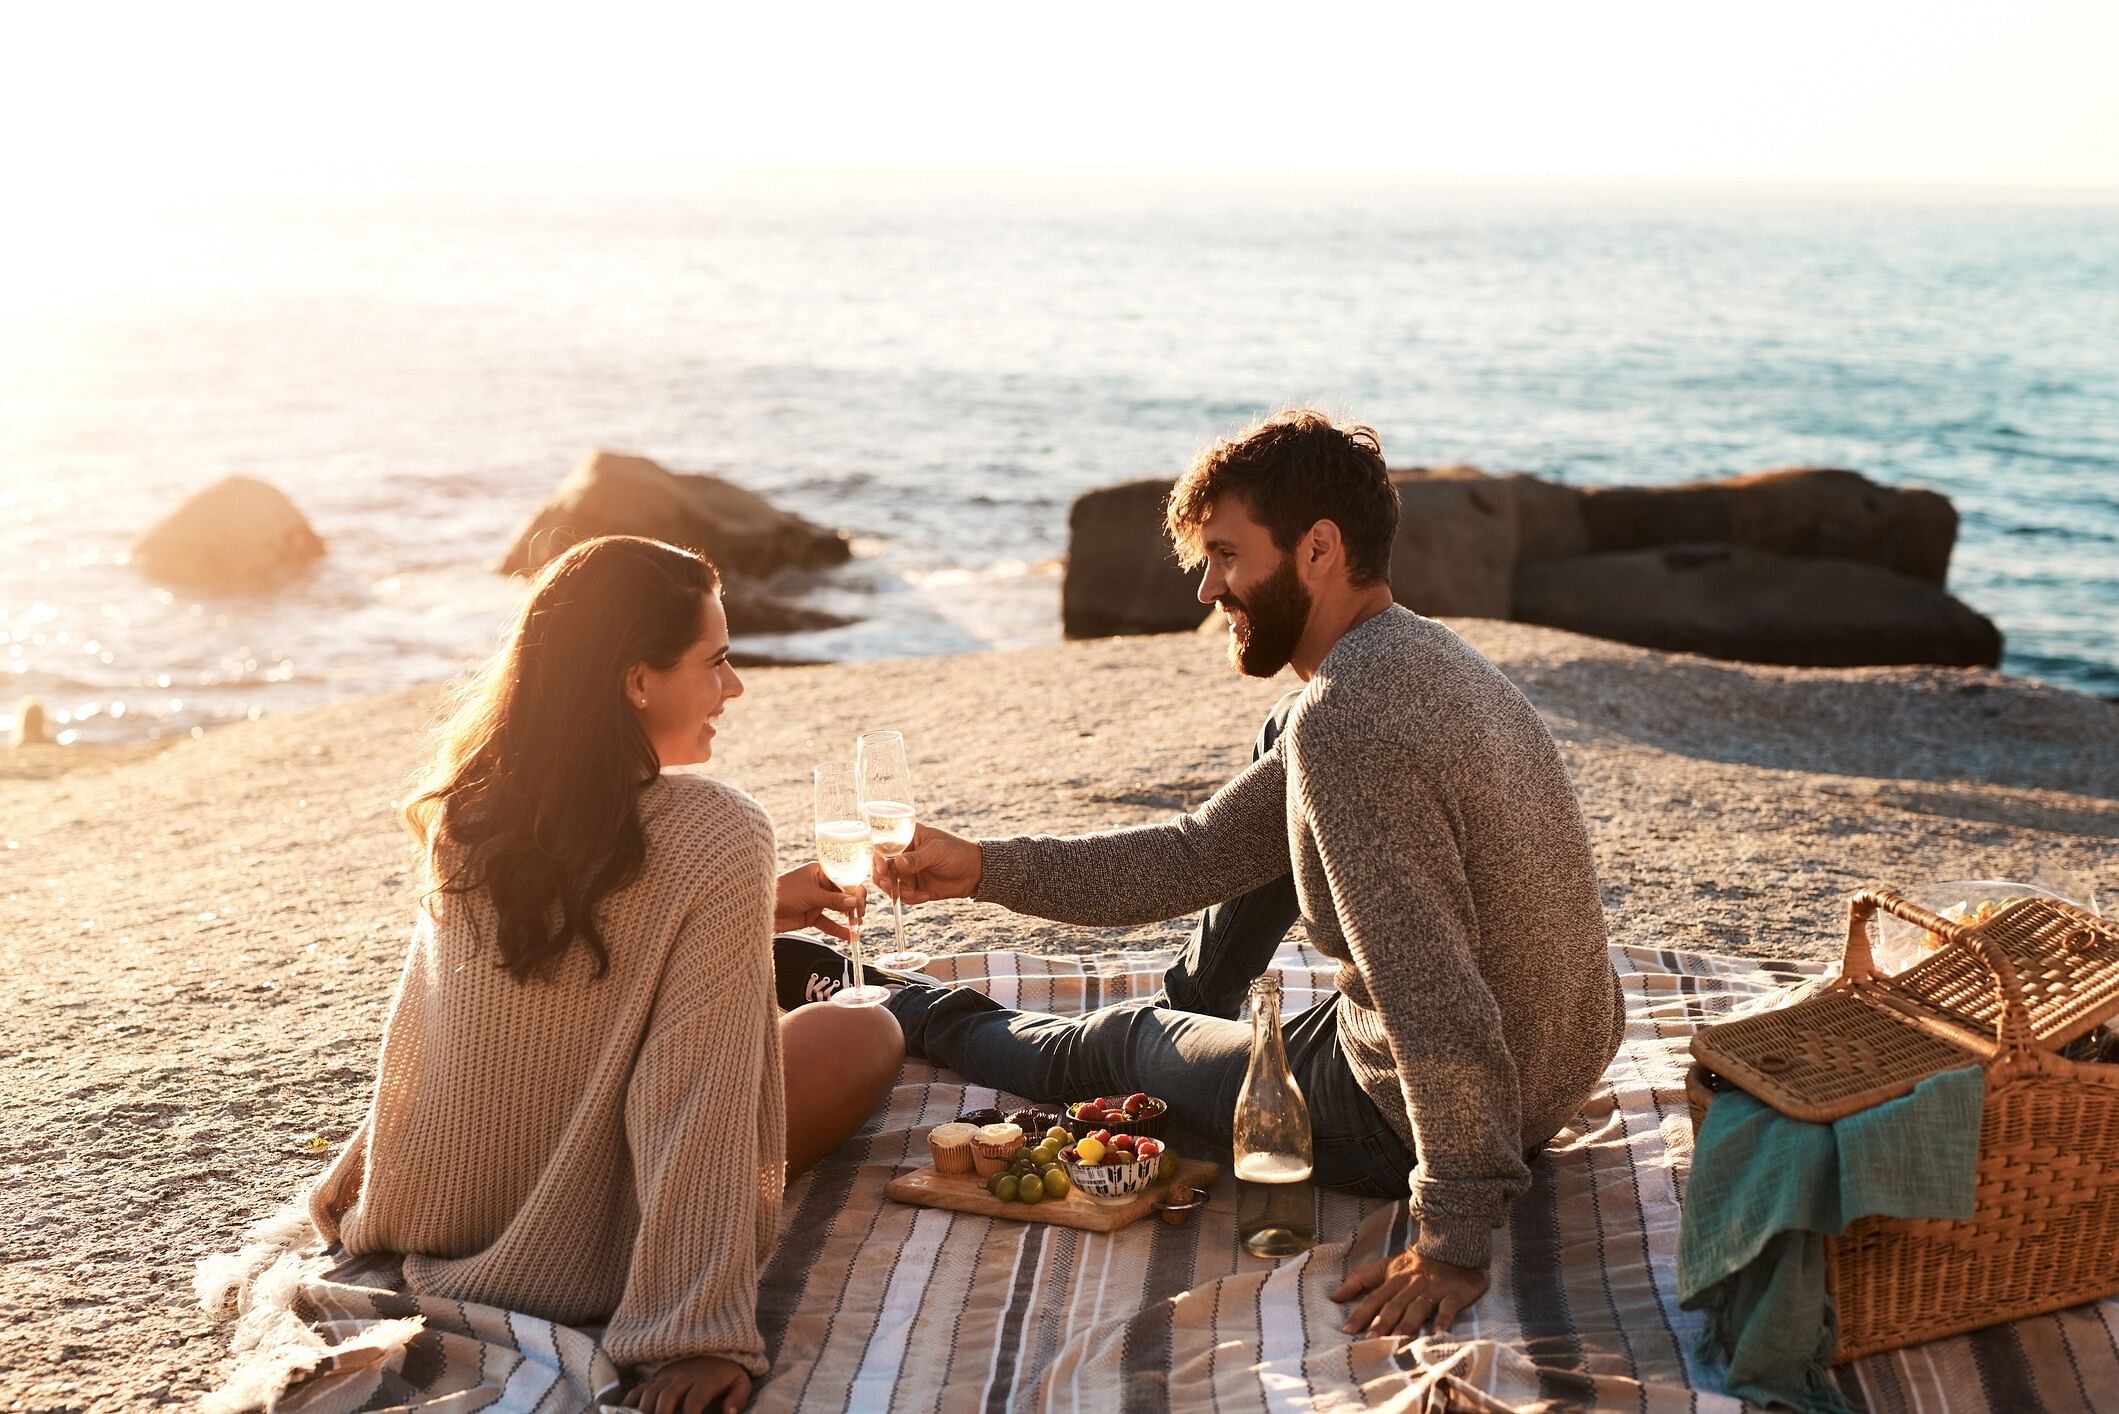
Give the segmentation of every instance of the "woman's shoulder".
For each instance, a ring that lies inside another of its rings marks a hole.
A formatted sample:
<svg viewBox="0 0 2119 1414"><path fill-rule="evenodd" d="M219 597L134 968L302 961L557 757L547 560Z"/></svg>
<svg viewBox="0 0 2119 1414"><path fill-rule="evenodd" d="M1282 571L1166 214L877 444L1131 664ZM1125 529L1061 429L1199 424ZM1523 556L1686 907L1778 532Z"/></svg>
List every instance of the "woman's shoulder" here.
<svg viewBox="0 0 2119 1414"><path fill-rule="evenodd" d="M667 848L687 851L701 849L719 853L760 841L769 855L773 847L773 826L763 807L746 792L708 777L666 772L647 788L641 799L641 820L652 841Z"/></svg>

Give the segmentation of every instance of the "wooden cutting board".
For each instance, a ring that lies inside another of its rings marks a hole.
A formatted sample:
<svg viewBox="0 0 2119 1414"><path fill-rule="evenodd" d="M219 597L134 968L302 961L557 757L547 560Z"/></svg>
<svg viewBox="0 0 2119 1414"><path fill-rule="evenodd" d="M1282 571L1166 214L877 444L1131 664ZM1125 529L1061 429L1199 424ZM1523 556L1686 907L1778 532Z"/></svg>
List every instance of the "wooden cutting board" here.
<svg viewBox="0 0 2119 1414"><path fill-rule="evenodd" d="M1102 1200L1071 1190L1064 1199L1028 1204L998 1199L986 1190L985 1181L974 1174L939 1174L931 1165L895 1178L885 1187L887 1196L905 1203L985 1216L1066 1226L1100 1232L1110 1232L1147 1216L1173 1183L1182 1183L1202 1192L1211 1187L1218 1175L1217 1164L1181 1157L1175 1175L1124 1199Z"/></svg>

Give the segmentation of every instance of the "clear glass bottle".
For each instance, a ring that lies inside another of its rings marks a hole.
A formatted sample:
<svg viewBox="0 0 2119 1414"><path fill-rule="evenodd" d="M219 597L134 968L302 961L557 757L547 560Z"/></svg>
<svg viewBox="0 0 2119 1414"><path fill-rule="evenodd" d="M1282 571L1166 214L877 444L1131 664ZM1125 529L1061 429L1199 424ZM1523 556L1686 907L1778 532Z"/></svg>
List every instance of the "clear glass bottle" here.
<svg viewBox="0 0 2119 1414"><path fill-rule="evenodd" d="M1249 1067L1235 1107L1233 1146L1239 1191L1239 1235L1246 1249L1260 1257L1285 1258L1306 1251L1316 1243L1316 1207L1312 1180L1313 1148L1307 1104L1289 1066L1280 1027L1280 981L1269 973L1252 983L1253 1035Z"/></svg>

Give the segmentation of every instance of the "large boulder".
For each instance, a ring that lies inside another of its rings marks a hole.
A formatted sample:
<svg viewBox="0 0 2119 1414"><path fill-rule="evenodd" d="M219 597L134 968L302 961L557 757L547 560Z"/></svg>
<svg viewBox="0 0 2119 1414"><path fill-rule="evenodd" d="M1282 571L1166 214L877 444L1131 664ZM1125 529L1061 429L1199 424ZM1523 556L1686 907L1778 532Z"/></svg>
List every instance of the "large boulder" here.
<svg viewBox="0 0 2119 1414"><path fill-rule="evenodd" d="M784 569L817 569L842 564L852 557L848 536L777 509L756 494L717 477L674 473L645 458L598 451L584 460L520 528L498 567L504 574L529 575L582 539L618 534L648 537L702 551L726 574L764 578Z"/></svg>
<svg viewBox="0 0 2119 1414"><path fill-rule="evenodd" d="M1523 564L1515 577L1514 618L1652 648L1744 661L1799 666L1846 666L1921 663L1992 667L2001 657L2001 635L1991 622L1931 583L1869 564L1838 558L1784 556L1727 544L1702 544L1570 557Z"/></svg>
<svg viewBox="0 0 2119 1414"><path fill-rule="evenodd" d="M1062 584L1062 628L1070 639L1187 631L1200 626L1210 610L1196 598L1197 578L1180 568L1163 530L1163 507L1172 483L1169 479L1146 479L1093 490L1077 498L1070 511L1068 558Z"/></svg>
<svg viewBox="0 0 2119 1414"><path fill-rule="evenodd" d="M1150 478L1095 490L1078 497L1071 510L1068 563L1062 590L1063 629L1068 638L1188 631L1202 626L1210 611L1197 600L1198 575L1179 568L1163 529L1163 509L1172 482ZM1516 549L1516 504L1509 485L1470 468L1412 469L1391 473L1403 503L1390 563L1395 598L1425 615L1505 618L1508 614Z"/></svg>
<svg viewBox="0 0 2119 1414"><path fill-rule="evenodd" d="M1469 467L1393 471L1391 478L1400 495L1401 509L1391 555L1391 581L1395 600L1419 613L1435 617L1472 617L1506 619L1510 613L1513 575L1518 555L1519 515L1517 498L1511 485Z"/></svg>
<svg viewBox="0 0 2119 1414"><path fill-rule="evenodd" d="M1722 543L1785 556L1829 558L1865 563L1939 587L1945 584L1957 527L1957 514L1946 497L1924 489L1886 487L1848 469L1788 468L1747 476L1667 487L1596 487L1576 493L1588 540L1587 552L1608 553L1674 545ZM1549 556L1526 554L1525 561Z"/></svg>
<svg viewBox="0 0 2119 1414"><path fill-rule="evenodd" d="M1503 479L1517 505L1518 563L1588 554L1593 549L1583 508L1583 490L1518 472Z"/></svg>
<svg viewBox="0 0 2119 1414"><path fill-rule="evenodd" d="M189 591L210 594L270 591L302 573L327 552L325 545L291 501L276 488L260 480L238 476L217 482L153 525L131 547L130 562L158 582Z"/></svg>

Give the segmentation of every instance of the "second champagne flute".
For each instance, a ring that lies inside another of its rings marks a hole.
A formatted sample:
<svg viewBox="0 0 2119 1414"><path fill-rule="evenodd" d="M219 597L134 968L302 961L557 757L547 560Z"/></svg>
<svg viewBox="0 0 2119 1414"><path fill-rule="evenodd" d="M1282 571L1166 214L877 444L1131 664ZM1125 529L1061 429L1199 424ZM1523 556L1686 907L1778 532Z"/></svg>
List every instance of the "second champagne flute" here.
<svg viewBox="0 0 2119 1414"><path fill-rule="evenodd" d="M856 766L864 816L871 830L873 852L891 858L908 849L914 832L915 810L903 736L898 731L871 731L857 739ZM918 972L930 961L924 952L907 948L904 916L899 888L891 888L894 916L896 949L877 960L879 966L893 971Z"/></svg>
<svg viewBox="0 0 2119 1414"><path fill-rule="evenodd" d="M813 775L817 855L826 875L841 888L864 896L872 866L871 831L863 812L854 768L842 761L816 765ZM832 994L832 1003L849 1006L879 1005L888 997L887 988L862 982L865 975L858 919L849 919L849 941L853 973L851 984Z"/></svg>

